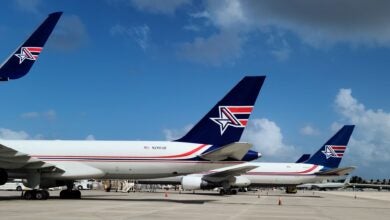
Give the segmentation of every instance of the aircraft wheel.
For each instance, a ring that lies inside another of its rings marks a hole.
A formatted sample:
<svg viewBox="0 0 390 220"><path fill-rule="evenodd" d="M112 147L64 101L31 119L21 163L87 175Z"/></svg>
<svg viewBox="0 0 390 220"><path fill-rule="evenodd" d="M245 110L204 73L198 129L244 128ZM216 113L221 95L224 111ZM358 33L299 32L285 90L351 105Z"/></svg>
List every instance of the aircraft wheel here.
<svg viewBox="0 0 390 220"><path fill-rule="evenodd" d="M297 192L297 188L294 186L290 186L286 187L286 193L289 194L296 194Z"/></svg>
<svg viewBox="0 0 390 220"><path fill-rule="evenodd" d="M60 193L60 199L72 199L71 193L73 192L69 190L62 190Z"/></svg>
<svg viewBox="0 0 390 220"><path fill-rule="evenodd" d="M42 192L44 196L44 200L47 200L50 196L49 192L47 190L43 190Z"/></svg>
<svg viewBox="0 0 390 220"><path fill-rule="evenodd" d="M226 194L226 193L225 189L220 189L219 194L222 196Z"/></svg>
<svg viewBox="0 0 390 220"><path fill-rule="evenodd" d="M27 200L31 200L35 198L33 191L29 190L27 192L26 190L23 196L24 199Z"/></svg>
<svg viewBox="0 0 390 220"><path fill-rule="evenodd" d="M41 191L37 191L36 193L35 191L35 199L38 200L43 200L45 198L45 194Z"/></svg>
<svg viewBox="0 0 390 220"><path fill-rule="evenodd" d="M72 192L72 198L75 199L81 199L81 192L79 190L75 190L73 191Z"/></svg>
<svg viewBox="0 0 390 220"><path fill-rule="evenodd" d="M60 193L60 199L81 199L81 192L78 190L71 190L73 191L67 190L62 190Z"/></svg>

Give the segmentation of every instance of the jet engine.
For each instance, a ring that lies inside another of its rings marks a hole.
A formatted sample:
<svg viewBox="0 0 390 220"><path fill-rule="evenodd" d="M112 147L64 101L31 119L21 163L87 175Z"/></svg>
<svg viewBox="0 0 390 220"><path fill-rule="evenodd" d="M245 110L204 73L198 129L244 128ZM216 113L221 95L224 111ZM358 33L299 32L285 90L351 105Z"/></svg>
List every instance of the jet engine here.
<svg viewBox="0 0 390 220"><path fill-rule="evenodd" d="M0 168L0 185L4 185L8 180L8 172L7 174L6 170Z"/></svg>
<svg viewBox="0 0 390 220"><path fill-rule="evenodd" d="M184 190L190 190L207 189L211 189L217 187L216 185L210 182L208 182L202 179L202 177L190 176L184 176L181 181L181 184Z"/></svg>
<svg viewBox="0 0 390 220"><path fill-rule="evenodd" d="M234 180L230 183L232 187L237 187L241 188L242 187L246 187L250 185L251 184L250 180L246 178L241 176L234 177Z"/></svg>
<svg viewBox="0 0 390 220"><path fill-rule="evenodd" d="M247 178L240 176L234 177L229 180L225 180L220 182L212 182L204 180L202 177L196 176L184 176L182 179L181 184L184 190L189 190L208 189L212 189L216 187L223 187L228 186L229 188L232 187L238 187L238 188L242 187L246 187L250 185L252 183Z"/></svg>

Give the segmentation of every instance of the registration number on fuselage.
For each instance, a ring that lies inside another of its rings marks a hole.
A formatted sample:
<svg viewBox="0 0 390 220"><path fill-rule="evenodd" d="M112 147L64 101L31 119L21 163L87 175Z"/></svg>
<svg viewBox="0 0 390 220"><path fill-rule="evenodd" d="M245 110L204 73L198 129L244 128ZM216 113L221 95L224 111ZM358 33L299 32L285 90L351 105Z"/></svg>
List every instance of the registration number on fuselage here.
<svg viewBox="0 0 390 220"><path fill-rule="evenodd" d="M144 146L144 149L149 150L165 150L168 148L165 146Z"/></svg>

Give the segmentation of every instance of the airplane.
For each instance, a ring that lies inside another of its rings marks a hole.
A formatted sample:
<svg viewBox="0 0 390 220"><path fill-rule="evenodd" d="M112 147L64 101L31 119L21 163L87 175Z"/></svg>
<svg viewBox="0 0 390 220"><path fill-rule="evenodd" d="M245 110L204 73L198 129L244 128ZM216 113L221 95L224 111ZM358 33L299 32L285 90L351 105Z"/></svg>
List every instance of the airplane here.
<svg viewBox="0 0 390 220"><path fill-rule="evenodd" d="M30 37L7 58L0 67L0 81L6 81L18 79L26 75L29 71L35 62L42 51L45 44L48 39L61 16L63 12L54 12L56 13L49 14L43 23L34 31Z"/></svg>
<svg viewBox="0 0 390 220"><path fill-rule="evenodd" d="M362 183L351 183L347 185L355 190L358 189L360 190L367 189L377 189L378 191L385 190L390 190L390 184L380 184Z"/></svg>
<svg viewBox="0 0 390 220"><path fill-rule="evenodd" d="M81 179L126 179L157 178L201 172L240 163L252 145L248 143L239 142L266 76L246 76L195 125L189 132L179 139L174 141L109 141L41 140L0 140L0 185L5 184L9 178L16 178L25 179L25 185L33 190L24 192L24 199L47 199L49 195L47 189L51 187L67 185L67 190L61 191L60 198L81 198L81 192L73 189L73 181Z"/></svg>
<svg viewBox="0 0 390 220"><path fill-rule="evenodd" d="M331 138L323 145L320 148L317 152L304 162L294 163L280 163L258 162L250 162L208 171L203 173L196 173L180 177L172 177L157 179L138 180L138 183L151 184L181 184L184 190L212 189L218 187L222 187L219 194L233 194L237 193L236 188L240 188L250 186L286 186L286 193L296 193L296 186L304 183L317 182L326 179L332 179L337 178L353 171L356 167L348 167L338 168L354 128L354 125L345 125Z"/></svg>
<svg viewBox="0 0 390 220"><path fill-rule="evenodd" d="M330 189L333 190L337 189L344 188L348 187L350 184L350 176L343 181L345 182L330 182L314 183L310 183L302 184L297 186L298 189L317 189L321 191L325 191Z"/></svg>

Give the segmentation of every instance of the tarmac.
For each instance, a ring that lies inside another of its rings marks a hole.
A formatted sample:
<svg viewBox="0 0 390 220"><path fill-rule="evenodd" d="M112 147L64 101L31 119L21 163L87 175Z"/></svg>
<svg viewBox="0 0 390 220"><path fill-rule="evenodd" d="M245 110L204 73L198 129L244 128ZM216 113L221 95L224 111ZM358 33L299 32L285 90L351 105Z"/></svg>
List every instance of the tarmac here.
<svg viewBox="0 0 390 220"><path fill-rule="evenodd" d="M107 192L95 190L83 190L81 200L62 200L58 198L59 191L51 191L51 199L42 201L28 201L20 199L20 192L10 191L0 191L0 219L22 219L37 220L54 219L58 220L65 219L76 219L80 220L99 219L115 220L130 219L168 219L172 220L179 219L191 220L208 219L214 220L221 219L324 219L389 219L390 213L390 192L386 191L379 192L375 191L354 192L350 191L331 191L327 192L309 191L300 191L296 194L290 195L286 194L282 191L276 190L240 193L237 195L221 196L215 191L198 191L194 194L188 191L179 193L178 191L138 192L133 193Z"/></svg>

